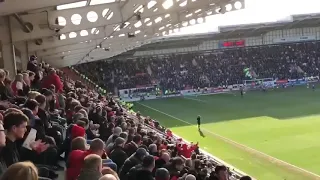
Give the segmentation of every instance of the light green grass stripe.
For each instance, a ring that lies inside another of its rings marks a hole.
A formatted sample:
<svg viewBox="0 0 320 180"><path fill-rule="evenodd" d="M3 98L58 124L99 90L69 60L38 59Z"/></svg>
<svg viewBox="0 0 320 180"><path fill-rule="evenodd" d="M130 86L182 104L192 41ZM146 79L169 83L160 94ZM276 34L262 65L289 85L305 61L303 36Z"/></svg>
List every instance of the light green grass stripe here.
<svg viewBox="0 0 320 180"><path fill-rule="evenodd" d="M314 173L294 165L281 160L273 157L269 155L249 147L239 143L227 138L220 135L212 132L206 129L202 129L206 132L217 138L218 138L228 143L241 149L250 153L258 155L261 158L263 158L269 161L270 162L275 163L288 169L292 171L297 173L297 172L302 175L309 179L320 179L320 176ZM157 112L165 115L172 118L189 125L193 125L192 124L188 122L176 117L144 104L137 102L137 104Z"/></svg>

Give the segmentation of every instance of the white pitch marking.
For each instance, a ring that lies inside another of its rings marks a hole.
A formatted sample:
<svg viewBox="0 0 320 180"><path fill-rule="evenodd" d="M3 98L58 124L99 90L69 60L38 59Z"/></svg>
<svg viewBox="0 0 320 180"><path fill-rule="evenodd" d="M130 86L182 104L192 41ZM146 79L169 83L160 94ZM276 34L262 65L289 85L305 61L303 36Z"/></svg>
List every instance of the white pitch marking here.
<svg viewBox="0 0 320 180"><path fill-rule="evenodd" d="M274 161L277 161L287 165L293 168L299 169L299 170L309 174L315 176L320 179L320 175L314 173L299 167L284 161L271 156L262 152L252 148L244 145L232 140L215 133L212 132L208 130L204 129L202 129L206 132L222 139L227 142L235 144L244 148L252 151L258 154L262 155L271 159ZM177 120L185 123L189 125L194 125L190 123L181 119L166 113L159 110L146 105L138 102L137 103L145 107L160 113Z"/></svg>

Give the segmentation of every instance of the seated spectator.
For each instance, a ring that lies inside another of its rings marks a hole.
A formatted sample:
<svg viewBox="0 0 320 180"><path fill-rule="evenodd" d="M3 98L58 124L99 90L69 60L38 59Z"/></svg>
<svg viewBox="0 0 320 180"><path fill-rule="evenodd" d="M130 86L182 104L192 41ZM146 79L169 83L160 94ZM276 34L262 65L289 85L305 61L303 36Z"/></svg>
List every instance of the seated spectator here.
<svg viewBox="0 0 320 180"><path fill-rule="evenodd" d="M101 139L95 139L91 142L89 150L84 151L78 150L73 150L69 155L67 163L67 180L76 180L76 179L78 176L83 165L83 161L86 156L91 154L95 154L101 157L104 153L105 144L104 143ZM103 163L104 165L109 166L114 168L115 164L111 161L109 160L105 163Z"/></svg>
<svg viewBox="0 0 320 180"><path fill-rule="evenodd" d="M35 99L36 97L37 96L41 94L42 93L40 93L36 91L29 91L28 95L27 96L28 99Z"/></svg>
<svg viewBox="0 0 320 180"><path fill-rule="evenodd" d="M5 115L3 121L4 125L3 125L5 130L7 130L6 141L6 146L2 149L1 153L1 157L3 158L8 168L11 165L20 161L20 154L19 150L20 148L18 144L16 144L16 141L23 138L27 130L28 118L28 117L21 112L17 111L15 112L11 112Z"/></svg>
<svg viewBox="0 0 320 180"><path fill-rule="evenodd" d="M101 172L102 168L102 161L101 157L95 154L91 154L85 157L82 169L78 178L78 180L99 180L102 176Z"/></svg>
<svg viewBox="0 0 320 180"><path fill-rule="evenodd" d="M14 97L13 96L11 93L11 88L8 88L5 83L6 74L4 70L2 69L0 69L0 100L10 100Z"/></svg>
<svg viewBox="0 0 320 180"><path fill-rule="evenodd" d="M3 125L2 118L0 121L0 149L6 145L6 138L5 131ZM0 116L2 116L1 114Z"/></svg>
<svg viewBox="0 0 320 180"><path fill-rule="evenodd" d="M213 178L211 179L218 180L229 180L229 174L228 170L226 166L216 166Z"/></svg>
<svg viewBox="0 0 320 180"><path fill-rule="evenodd" d="M30 162L17 162L9 167L2 176L1 179L2 180L23 180L21 179L28 180L38 180L38 171L34 164Z"/></svg>
<svg viewBox="0 0 320 180"><path fill-rule="evenodd" d="M141 135L138 134L134 136L132 140L132 141L125 145L125 150L128 156L130 156L134 153L135 153L138 148L141 144L142 143L142 139Z"/></svg>
<svg viewBox="0 0 320 180"><path fill-rule="evenodd" d="M120 179L123 180L127 180L128 177L127 174L130 170L133 167L137 165L142 163L143 158L148 155L149 155L147 151L143 148L138 148L136 152L128 158L126 160L121 168L119 172Z"/></svg>
<svg viewBox="0 0 320 180"><path fill-rule="evenodd" d="M49 113L45 110L46 108L46 98L44 95L40 94L35 97L36 102L37 101L39 105L37 116L41 119L41 123L43 126L46 133L46 135L53 137L57 145L61 145L62 141L62 133L63 129L60 129L62 128L58 126L54 126L51 124L50 117Z"/></svg>
<svg viewBox="0 0 320 180"><path fill-rule="evenodd" d="M156 168L155 176L155 180L168 180L170 179L170 175L168 170L164 168L158 168L157 170Z"/></svg>
<svg viewBox="0 0 320 180"><path fill-rule="evenodd" d="M24 96L27 94L24 94L23 87L24 86L23 75L21 74L17 74L15 77L15 78L11 85L11 88L13 92L13 95L18 96Z"/></svg>
<svg viewBox="0 0 320 180"><path fill-rule="evenodd" d="M108 167L103 167L102 171L101 171L103 175L111 174L112 175L115 177L116 177L117 180L119 180L118 174L112 169Z"/></svg>
<svg viewBox="0 0 320 180"><path fill-rule="evenodd" d="M122 167L125 161L128 157L123 148L125 144L126 141L123 138L119 137L115 140L113 151L112 149L112 151L109 156L112 161L117 164L117 167Z"/></svg>
<svg viewBox="0 0 320 180"><path fill-rule="evenodd" d="M4 130L5 132L2 121L0 121L0 154L3 146L4 147L6 144L6 136ZM7 168L5 161L4 161L2 156L0 156L0 177Z"/></svg>
<svg viewBox="0 0 320 180"><path fill-rule="evenodd" d="M127 132L123 132L121 133L120 133L119 137L123 138L125 141L126 142L127 142L128 134Z"/></svg>
<svg viewBox="0 0 320 180"><path fill-rule="evenodd" d="M76 150L80 150L84 151L87 150L87 146L86 141L83 137L76 137L78 138L74 138L71 143L71 151Z"/></svg>
<svg viewBox="0 0 320 180"><path fill-rule="evenodd" d="M31 71L28 72L29 76L30 86L31 88L31 84L32 86L34 79L35 81L35 73Z"/></svg>
<svg viewBox="0 0 320 180"><path fill-rule="evenodd" d="M29 78L29 74L28 73L24 73L22 74L23 76L23 91L24 95L28 95L28 94L30 90L31 83Z"/></svg>

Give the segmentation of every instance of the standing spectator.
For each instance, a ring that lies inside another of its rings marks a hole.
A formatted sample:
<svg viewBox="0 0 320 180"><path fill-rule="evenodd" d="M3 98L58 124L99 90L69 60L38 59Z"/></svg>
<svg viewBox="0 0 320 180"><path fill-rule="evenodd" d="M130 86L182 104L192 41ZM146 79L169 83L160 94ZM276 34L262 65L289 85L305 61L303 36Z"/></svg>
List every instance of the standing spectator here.
<svg viewBox="0 0 320 180"><path fill-rule="evenodd" d="M133 167L137 165L142 163L143 158L148 155L149 155L147 151L143 148L138 148L137 151L128 158L126 160L124 164L121 168L119 172L120 179L123 180L127 180L128 177L127 174L130 170Z"/></svg>
<svg viewBox="0 0 320 180"><path fill-rule="evenodd" d="M78 180L99 180L102 176L101 172L102 168L102 161L101 157L95 154L92 154L85 157L82 169L78 178Z"/></svg>
<svg viewBox="0 0 320 180"><path fill-rule="evenodd" d="M125 150L128 156L130 156L134 153L135 153L138 148L141 144L142 143L142 139L141 135L138 134L134 136L132 140L132 141L127 144L126 143Z"/></svg>
<svg viewBox="0 0 320 180"><path fill-rule="evenodd" d="M114 148L109 157L110 157L110 158L113 162L117 164L117 167L122 167L125 161L128 157L123 148L126 141L123 138L119 137L115 140Z"/></svg>
<svg viewBox="0 0 320 180"><path fill-rule="evenodd" d="M57 75L55 70L54 69L50 69L49 71L49 75L45 78L43 80L42 88L45 88L50 89L51 85L53 84L55 87L56 92L61 93L63 90L63 85L61 81L59 76Z"/></svg>
<svg viewBox="0 0 320 180"><path fill-rule="evenodd" d="M21 179L28 180L38 180L38 173L37 169L33 163L29 162L17 162L9 167L3 175L2 174L1 180L23 180Z"/></svg>
<svg viewBox="0 0 320 180"><path fill-rule="evenodd" d="M180 172L184 167L184 163L183 159L179 157L176 157L172 159L170 164L167 165L167 168L170 174L171 180L175 180L179 178L180 174Z"/></svg>
<svg viewBox="0 0 320 180"><path fill-rule="evenodd" d="M161 168L163 168L169 163L170 157L169 153L165 152L161 154L160 158L158 158L155 162L156 169Z"/></svg>
<svg viewBox="0 0 320 180"><path fill-rule="evenodd" d="M152 172L155 167L155 161L153 156L151 155L147 155L149 156L144 157L142 164L142 168L138 169L136 173L136 177L135 175L136 180L154 180L152 173Z"/></svg>

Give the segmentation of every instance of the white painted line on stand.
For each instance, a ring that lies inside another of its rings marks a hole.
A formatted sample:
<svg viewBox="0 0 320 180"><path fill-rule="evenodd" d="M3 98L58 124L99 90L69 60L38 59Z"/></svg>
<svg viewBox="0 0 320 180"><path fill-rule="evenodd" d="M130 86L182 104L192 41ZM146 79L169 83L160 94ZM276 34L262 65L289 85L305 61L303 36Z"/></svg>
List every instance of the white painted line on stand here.
<svg viewBox="0 0 320 180"><path fill-rule="evenodd" d="M316 179L320 179L320 175L314 173L299 167L289 163L276 158L262 152L252 148L244 145L232 140L210 131L205 129L202 129L206 132L223 140L229 143L231 143L243 148L264 156L271 160L275 162L278 162L288 166L292 168L300 171L310 175L316 177ZM136 103L152 110L160 113L177 120L189 125L194 125L190 123L181 119L166 113L159 110L151 107L147 105L138 102Z"/></svg>

